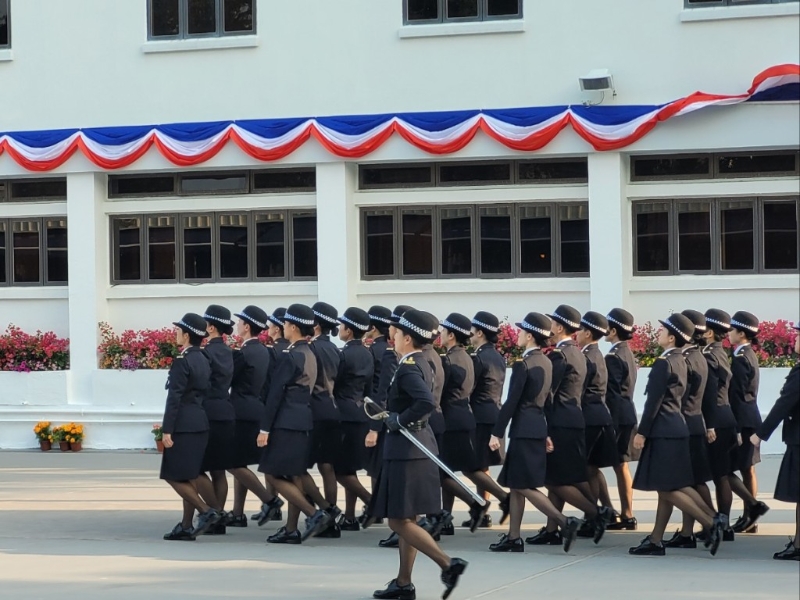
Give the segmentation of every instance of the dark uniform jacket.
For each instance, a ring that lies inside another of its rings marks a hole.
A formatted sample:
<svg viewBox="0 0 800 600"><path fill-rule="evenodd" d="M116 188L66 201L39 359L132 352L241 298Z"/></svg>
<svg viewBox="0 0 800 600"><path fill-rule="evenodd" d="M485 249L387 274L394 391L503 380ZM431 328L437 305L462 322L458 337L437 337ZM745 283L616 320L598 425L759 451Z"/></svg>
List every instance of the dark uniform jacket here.
<svg viewBox="0 0 800 600"><path fill-rule="evenodd" d="M723 347L721 342L715 342L703 348L702 354L706 360L708 368L708 375L703 396L702 411L707 429L736 428L736 419L729 403L729 387L732 376L728 356Z"/></svg>
<svg viewBox="0 0 800 600"><path fill-rule="evenodd" d="M209 430L208 418L202 405L209 390L211 367L207 356L199 347L189 346L174 360L171 366L165 388L168 392L162 426L163 433L170 434L185 432L200 432Z"/></svg>
<svg viewBox="0 0 800 600"><path fill-rule="evenodd" d="M234 371L231 386L230 398L235 410L237 420L244 421L260 421L263 411L263 391L270 369L271 352L257 338L251 338L244 343L241 349L233 352L234 364Z"/></svg>
<svg viewBox="0 0 800 600"><path fill-rule="evenodd" d="M759 368L757 358L751 346L747 344L739 348L734 354L731 362L732 378L729 393L729 402L736 418L739 433L744 428L758 429L762 422L760 413L757 404L757 396L759 384Z"/></svg>
<svg viewBox="0 0 800 600"><path fill-rule="evenodd" d="M600 427L614 424L611 415L606 405L605 397L608 383L608 374L603 355L596 343L590 343L581 350L585 358L587 368L581 405L586 427Z"/></svg>
<svg viewBox="0 0 800 600"><path fill-rule="evenodd" d="M284 338L279 338L273 342L273 344L267 347L270 353L270 368L262 389L262 401L265 403L269 393L271 381L279 360L283 355L283 350L289 347L290 343Z"/></svg>
<svg viewBox="0 0 800 600"><path fill-rule="evenodd" d="M702 411L702 403L708 376L708 365L699 348L695 345L691 345L684 348L682 353L687 363L687 386L682 402L682 412L691 436L706 435L706 426Z"/></svg>
<svg viewBox="0 0 800 600"><path fill-rule="evenodd" d="M361 340L351 340L346 343L341 352L340 364L334 388L334 395L343 422L365 422L369 420L364 410L364 396L372 381L374 368L374 361L370 352L363 344Z"/></svg>
<svg viewBox="0 0 800 600"><path fill-rule="evenodd" d="M390 412L399 413L399 421L404 426L411 426L411 434L419 440L434 454L438 454L438 447L432 430L429 425L425 425L435 406L432 390L433 384L433 374L428 360L418 351L405 357L400 361L388 393L387 408ZM411 443L398 431L392 432L386 433L383 458L387 460L409 460L426 458L424 453Z"/></svg>
<svg viewBox="0 0 800 600"><path fill-rule="evenodd" d="M380 370L377 388L373 389L370 398L379 405L381 409L385 410L388 393L390 387L395 373L397 369L399 357L392 347L387 346L383 353L380 364ZM376 420L370 420L370 428L372 431L379 432L383 429L383 422Z"/></svg>
<svg viewBox="0 0 800 600"><path fill-rule="evenodd" d="M340 414L334 399L333 390L335 381L339 371L339 364L341 359L339 350L331 341L328 335L320 335L311 342L310 347L317 359L317 371L316 382L313 389L311 406L315 421L340 421Z"/></svg>
<svg viewBox="0 0 800 600"><path fill-rule="evenodd" d="M218 337L209 340L204 350L210 363L211 370L209 390L205 400L204 406L209 421L234 421L236 416L234 408L230 401L230 388L234 370L233 353L222 338Z"/></svg>
<svg viewBox="0 0 800 600"><path fill-rule="evenodd" d="M385 351L390 348L384 335L373 339L372 343L368 347L374 363L373 370L373 377L366 391L366 396L367 394L374 402L380 382L381 372L381 365Z"/></svg>
<svg viewBox="0 0 800 600"><path fill-rule="evenodd" d="M475 386L470 397L470 403L476 423L494 425L497 420L502 402L502 396L506 374L506 362L503 356L498 352L493 344L487 342L477 349L472 356L475 381Z"/></svg>
<svg viewBox="0 0 800 600"><path fill-rule="evenodd" d="M272 378L272 384L265 404L262 408L261 427L263 431L269 432L273 429L281 429L301 431L309 431L313 429L313 419L311 407L311 397L312 389L317 378L317 359L305 340L300 340L283 350Z"/></svg>
<svg viewBox="0 0 800 600"><path fill-rule="evenodd" d="M615 427L637 425L637 415L633 398L637 377L637 362L625 340L614 345L605 356L606 365L608 376L608 383L606 395L606 403L612 416Z"/></svg>
<svg viewBox="0 0 800 600"><path fill-rule="evenodd" d="M441 407L442 392L444 384L444 371L440 356L430 343L422 348L422 352L423 356L430 364L433 376L432 385L432 392L435 404L435 410L430 416L429 421L431 428L436 436L445 432L445 423Z"/></svg>
<svg viewBox="0 0 800 600"><path fill-rule="evenodd" d="M441 358L444 374L444 381L441 404L447 431L470 431L475 429L475 419L472 413L469 402L470 394L474 386L473 360L462 346L453 346Z"/></svg>
<svg viewBox="0 0 800 600"><path fill-rule="evenodd" d="M573 340L569 339L562 342L546 356L552 361L552 373L551 396L546 406L546 413L549 427L584 429L585 425L583 414L581 408L581 400L587 368L585 358Z"/></svg>
<svg viewBox="0 0 800 600"><path fill-rule="evenodd" d="M757 432L758 437L767 441L782 420L783 422L782 439L785 444L795 446L800 445L800 364L796 364L792 369L787 377L784 385L781 390L780 395Z"/></svg>
<svg viewBox="0 0 800 600"><path fill-rule="evenodd" d="M493 435L499 438L504 438L507 426L511 422L509 438L542 439L547 438L547 423L543 412L552 386L552 362L538 349L533 349L528 351L513 365L507 398L501 409L499 416L493 430Z"/></svg>
<svg viewBox="0 0 800 600"><path fill-rule="evenodd" d="M639 426L638 433L648 438L680 438L689 437L689 431L682 413L682 401L687 385L687 366L680 349L674 348L667 351L657 358L651 369L645 392L647 397Z"/></svg>

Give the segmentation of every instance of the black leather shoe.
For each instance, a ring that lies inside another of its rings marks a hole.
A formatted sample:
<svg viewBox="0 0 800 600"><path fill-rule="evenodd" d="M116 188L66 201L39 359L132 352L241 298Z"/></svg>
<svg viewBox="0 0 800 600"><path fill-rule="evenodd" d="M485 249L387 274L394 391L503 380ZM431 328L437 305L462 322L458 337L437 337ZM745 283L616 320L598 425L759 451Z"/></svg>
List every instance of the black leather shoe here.
<svg viewBox="0 0 800 600"><path fill-rule="evenodd" d="M592 520L586 519L579 528L577 532L577 538L593 538L595 534L595 529Z"/></svg>
<svg viewBox="0 0 800 600"><path fill-rule="evenodd" d="M301 536L303 541L318 535L323 531L328 528L329 525L334 522L334 517L327 511L319 510L310 517L306 519L306 528Z"/></svg>
<svg viewBox="0 0 800 600"><path fill-rule="evenodd" d="M262 504L261 512L259 513L258 526L262 526L270 521L276 520L277 516L281 512L281 508L284 504L283 500L276 496L269 502Z"/></svg>
<svg viewBox="0 0 800 600"><path fill-rule="evenodd" d="M722 536L722 541L725 542L731 542L735 541L735 533L730 527L726 529L723 529Z"/></svg>
<svg viewBox="0 0 800 600"><path fill-rule="evenodd" d="M605 532L608 525L613 519L613 511L607 507L599 507L597 515L593 521L594 530L593 543L598 544L604 535Z"/></svg>
<svg viewBox="0 0 800 600"><path fill-rule="evenodd" d="M491 502L487 502L482 506L476 502L471 505L469 510L470 520L470 524L469 526L470 532L474 532L482 523L488 512L491 506Z"/></svg>
<svg viewBox="0 0 800 600"><path fill-rule="evenodd" d="M491 515L486 514L483 518L477 528L491 528L493 525L493 521ZM468 519L461 523L461 527L467 528L471 526L472 520Z"/></svg>
<svg viewBox="0 0 800 600"><path fill-rule="evenodd" d="M795 547L791 540L787 545L783 551L777 552L773 555L773 559L777 560L794 561L800 561L800 548Z"/></svg>
<svg viewBox="0 0 800 600"><path fill-rule="evenodd" d="M373 598L384 600L416 600L416 593L414 584L410 584L403 586L399 586L395 579L390 582L384 590L376 590L373 594Z"/></svg>
<svg viewBox="0 0 800 600"><path fill-rule="evenodd" d="M184 529L180 523L175 526L171 532L164 534L163 539L169 541L195 541L196 537L193 534L191 529Z"/></svg>
<svg viewBox="0 0 800 600"><path fill-rule="evenodd" d="M503 525L507 520L510 514L510 496L505 499L499 502L499 507L501 511L501 516L499 522L500 525Z"/></svg>
<svg viewBox="0 0 800 600"><path fill-rule="evenodd" d="M337 539L341 538L341 527L337 524L331 523L328 527L315 536L319 538L333 539Z"/></svg>
<svg viewBox="0 0 800 600"><path fill-rule="evenodd" d="M442 600L446 600L450 596L457 585L460 577L464 573L469 563L459 558L452 558L449 567L441 572L441 580L445 586L445 590L442 595Z"/></svg>
<svg viewBox="0 0 800 600"><path fill-rule="evenodd" d="M195 536L201 535L214 526L222 520L222 514L214 509L210 509L204 513L201 513L197 518L194 528L192 530L192 534Z"/></svg>
<svg viewBox="0 0 800 600"><path fill-rule="evenodd" d="M759 501L754 505L749 507L747 511L732 527L733 531L737 533L751 533L749 530L755 525L759 518L766 514L769 510L769 507L763 502ZM756 533L757 529L751 532Z"/></svg>
<svg viewBox="0 0 800 600"><path fill-rule="evenodd" d="M567 517L566 521L566 525L562 531L563 548L564 552L568 552L573 544L577 536L577 532L582 523L581 520L574 517Z"/></svg>
<svg viewBox="0 0 800 600"><path fill-rule="evenodd" d="M356 519L351 520L346 518L341 521L339 526L342 531L360 531L361 527L360 522Z"/></svg>
<svg viewBox="0 0 800 600"><path fill-rule="evenodd" d="M282 527L275 534L268 537L267 540L268 543L277 544L300 545L302 542L302 538L300 532L296 530L292 532L287 532L286 528Z"/></svg>
<svg viewBox="0 0 800 600"><path fill-rule="evenodd" d="M220 520L217 524L208 529L203 535L226 535L226 526L224 520Z"/></svg>
<svg viewBox="0 0 800 600"><path fill-rule="evenodd" d="M561 533L557 530L551 532L547 531L546 527L542 527L536 535L526 538L524 543L532 545L562 545L563 542Z"/></svg>
<svg viewBox="0 0 800 600"><path fill-rule="evenodd" d="M500 541L494 543L489 546L489 550L493 552L510 552L519 553L524 552L524 544L521 538L512 539L506 534L500 534Z"/></svg>
<svg viewBox="0 0 800 600"><path fill-rule="evenodd" d="M325 511L327 513L331 516L332 522L336 522L340 517L342 513L341 509L334 505L330 505Z"/></svg>
<svg viewBox="0 0 800 600"><path fill-rule="evenodd" d="M708 539L704 544L709 550L711 555L715 557L722 539L722 522L718 513L714 518L712 526L709 532Z"/></svg>
<svg viewBox="0 0 800 600"><path fill-rule="evenodd" d="M426 518L420 520L417 524L424 529L433 537L435 541L439 541L441 535L442 529L452 524L453 517L449 511L444 510L437 515Z"/></svg>
<svg viewBox="0 0 800 600"><path fill-rule="evenodd" d="M611 523L606 527L606 530L612 530L616 531L623 530L633 531L637 529L638 523L637 519L633 517L628 518L620 517L618 519Z"/></svg>
<svg viewBox="0 0 800 600"><path fill-rule="evenodd" d="M680 530L677 530L670 540L664 541L662 543L665 548L671 548L694 549L697 547L697 542L694 535L686 536L681 535Z"/></svg>
<svg viewBox="0 0 800 600"><path fill-rule="evenodd" d="M452 522L452 517L450 521L441 528L440 535L445 536L453 536L455 532L454 526Z"/></svg>
<svg viewBox="0 0 800 600"><path fill-rule="evenodd" d="M666 554L665 549L663 544L656 544L651 541L648 535L640 544L639 546L630 548L628 552L631 555L663 556Z"/></svg>
<svg viewBox="0 0 800 600"><path fill-rule="evenodd" d="M227 527L242 528L246 528L248 525L248 519L243 515L234 516L231 512L225 520L225 524Z"/></svg>
<svg viewBox="0 0 800 600"><path fill-rule="evenodd" d="M758 532L758 525L757 523L752 525L740 533L749 534L757 534Z"/></svg>
<svg viewBox="0 0 800 600"><path fill-rule="evenodd" d="M379 541L378 546L382 548L397 548L399 544L399 537L397 533L392 532L388 538Z"/></svg>

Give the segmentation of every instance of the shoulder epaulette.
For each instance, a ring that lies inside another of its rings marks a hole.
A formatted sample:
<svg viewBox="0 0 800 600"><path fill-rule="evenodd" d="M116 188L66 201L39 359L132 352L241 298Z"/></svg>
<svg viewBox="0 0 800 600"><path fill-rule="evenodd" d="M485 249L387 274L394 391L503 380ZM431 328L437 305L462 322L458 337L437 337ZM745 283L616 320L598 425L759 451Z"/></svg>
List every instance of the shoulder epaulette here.
<svg viewBox="0 0 800 600"><path fill-rule="evenodd" d="M179 354L176 358L175 356L175 360L184 358L184 355L183 354Z"/></svg>
<svg viewBox="0 0 800 600"><path fill-rule="evenodd" d="M413 357L409 357L402 361L402 364L409 365L414 365L416 364L414 359Z"/></svg>

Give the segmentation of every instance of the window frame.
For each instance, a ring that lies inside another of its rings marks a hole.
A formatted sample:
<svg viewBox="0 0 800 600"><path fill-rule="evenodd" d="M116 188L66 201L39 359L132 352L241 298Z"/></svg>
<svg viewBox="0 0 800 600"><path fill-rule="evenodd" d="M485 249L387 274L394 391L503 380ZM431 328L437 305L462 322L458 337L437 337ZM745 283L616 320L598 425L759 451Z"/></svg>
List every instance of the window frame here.
<svg viewBox="0 0 800 600"><path fill-rule="evenodd" d="M108 177L108 200L122 199L145 198L153 198L178 197L178 172L172 173L157 173L112 175ZM153 192L131 193L121 193L114 191L114 183L121 180L126 180L147 179L153 177L166 177L171 176L173 180L173 188L171 192Z"/></svg>
<svg viewBox="0 0 800 600"><path fill-rule="evenodd" d="M449 23L469 23L504 20L513 20L522 19L524 15L523 6L523 0L517 0L518 4L518 12L513 15L505 15L489 16L488 9L489 0L477 0L477 15L474 17L455 17L451 18L447 16L447 0L437 0L437 19L414 20L408 19L409 0L403 0L402 10L403 26L410 26Z"/></svg>
<svg viewBox="0 0 800 600"><path fill-rule="evenodd" d="M5 267L5 281L0 280L0 288L12 287L11 258L11 251L9 247L10 233L10 219L6 218L0 218L0 225L4 226L5 238L4 244L0 246L4 252L3 266Z"/></svg>
<svg viewBox="0 0 800 600"><path fill-rule="evenodd" d="M195 34L188 33L188 6L189 0L178 0L178 34L166 36L153 36L153 24L154 12L152 6L153 0L147 0L147 41L162 41L219 38L248 35L257 35L257 0L252 0L252 12L253 26L251 30L245 31L225 32L224 9L225 0L215 0L215 20L216 28L214 32Z"/></svg>
<svg viewBox="0 0 800 600"><path fill-rule="evenodd" d="M144 248L144 261L142 264L142 279L141 283L150 284L169 284L182 283L180 278L182 271L181 233L181 214L174 212L169 212L165 213L144 213L142 223L143 232L142 232ZM148 219L153 218L173 218L175 231L175 277L170 279L151 279L149 266L150 260L150 229L148 223Z"/></svg>
<svg viewBox="0 0 800 600"><path fill-rule="evenodd" d="M799 0L696 0L692 2L689 0L684 0L684 9L690 9L705 8L721 6L763 5L788 3L789 2L796 2Z"/></svg>
<svg viewBox="0 0 800 600"><path fill-rule="evenodd" d="M232 170L230 171L217 171L177 172L176 179L175 196L181 197L231 196L246 195L252 192L250 186L252 178L251 172L244 170ZM244 187L231 190L218 191L214 190L188 191L183 191L181 186L183 181L187 179L192 179L211 178L226 175L230 177L244 177Z"/></svg>
<svg viewBox="0 0 800 600"><path fill-rule="evenodd" d="M629 182L634 183L640 183L670 181L713 180L720 180L766 178L782 178L800 176L800 152L793 150L783 150L765 151L761 150L750 152L746 151L705 153L688 153L641 155L630 155L629 160ZM762 172L755 172L728 174L719 172L719 158L725 156L750 156L759 155L764 156L787 155L793 154L795 158L794 171ZM687 175L635 176L635 165L637 160L659 160L689 158L705 158L709 158L709 171L705 174Z"/></svg>
<svg viewBox="0 0 800 600"><path fill-rule="evenodd" d="M253 212L242 210L232 210L228 211L218 211L214 213L213 218L212 247L212 254L213 258L212 269L215 283L231 283L246 282L251 280L255 280L255 253L253 245L255 241L254 223L255 217ZM223 216L244 216L246 220L245 227L247 231L247 256L248 260L247 269L247 275L244 277L222 277L222 238L220 230L222 226L220 218Z"/></svg>
<svg viewBox="0 0 800 600"><path fill-rule="evenodd" d="M4 179L0 180L0 205L18 204L18 205L36 203L67 202L67 192L62 196L50 195L52 196L39 196L28 198L13 198L13 185L23 183L33 183L62 181L66 187L66 177L35 177L31 178L22 178Z"/></svg>
<svg viewBox="0 0 800 600"><path fill-rule="evenodd" d="M4 261L6 276L6 281L0 281L0 288L23 287L27 288L42 287L67 287L69 283L69 269L67 273L67 280L62 282L49 281L47 258L48 249L46 224L48 220L65 220L68 236L68 221L66 215L46 215L29 217L19 216L0 218L0 222L5 226L6 239L4 247L5 257ZM39 229L39 278L37 282L25 282L15 283L14 278L14 262L15 250L13 240L13 225L17 222L37 222ZM67 245L67 254L69 251L69 245Z"/></svg>
<svg viewBox="0 0 800 600"><path fill-rule="evenodd" d="M479 204L474 205L474 224L475 236L474 253L475 257L474 262L475 277L482 279L508 279L518 276L520 265L520 251L516 251L520 243L518 211L514 203L509 202L505 203ZM510 273L483 273L483 254L481 250L482 235L481 226L481 218L485 216L490 218L497 215L481 215L482 209L489 208L508 209L510 222L510 236L511 250Z"/></svg>
<svg viewBox="0 0 800 600"><path fill-rule="evenodd" d="M758 152L721 152L713 154L712 173L712 177L716 179L762 178L775 177L791 177L796 175L800 175L800 152L788 150L790 151ZM790 171L757 172L739 173L721 173L719 169L719 161L721 157L736 157L753 156L755 155L789 156L790 155L794 156L794 169Z"/></svg>
<svg viewBox="0 0 800 600"><path fill-rule="evenodd" d="M713 272L717 274L724 275L759 274L759 262L760 248L762 244L759 209L760 201L758 197L752 196L745 197L721 197L715 198L715 210L718 228L714 233L718 235L717 245L718 249L718 259ZM753 228L753 245L752 249L753 265L752 269L722 269L722 263L723 252L722 247L722 214L723 210L722 205L723 202L752 202Z"/></svg>
<svg viewBox="0 0 800 600"><path fill-rule="evenodd" d="M299 167L272 169L255 169L248 171L248 189L250 194L268 194L291 193L316 193L316 169L314 165L310 167ZM293 173L303 173L310 172L314 174L315 183L313 189L300 187L274 188L256 188L255 177L259 174L268 172Z"/></svg>
<svg viewBox="0 0 800 600"><path fill-rule="evenodd" d="M673 199L653 199L633 202L631 213L632 215L632 251L633 267L632 274L635 276L660 276L673 275L676 261L674 250L675 245L672 238L675 231L675 225L673 221L673 217L676 212ZM668 203L668 213L667 217L668 229L668 254L669 266L667 270L653 271L639 271L638 266L638 214L644 214L637 212L639 205L652 204L657 204Z"/></svg>
<svg viewBox="0 0 800 600"><path fill-rule="evenodd" d="M516 161L502 160L494 160L486 161L475 160L471 161L452 161L438 162L434 164L435 178L435 186L445 188L461 187L500 186L508 186L516 183L516 175L518 171L518 167ZM453 167L488 166L493 166L496 165L507 165L509 172L509 179L487 180L460 180L453 182L443 182L441 176L442 168Z"/></svg>
<svg viewBox="0 0 800 600"><path fill-rule="evenodd" d="M145 239L146 219L148 215L142 214L125 214L123 215L110 215L109 229L111 237L109 265L111 270L110 277L110 283L112 286L117 285L132 285L146 283L147 269L148 265L145 244ZM140 277L137 279L121 280L117 278L120 270L118 249L119 245L119 233L120 229L119 224L122 219L133 219L138 217L140 221L139 234L139 251Z"/></svg>
<svg viewBox="0 0 800 600"><path fill-rule="evenodd" d="M285 232L285 242L288 246L287 252L289 263L286 273L290 281L318 281L319 267L319 244L318 237L319 223L317 220L317 210L313 209L290 209L286 211L286 221L290 226ZM317 272L317 276L296 276L295 271L296 264L295 257L295 248L294 219L297 217L306 217L313 216L315 220L316 236L315 240L317 261L316 268Z"/></svg>
<svg viewBox="0 0 800 600"><path fill-rule="evenodd" d="M398 271L399 260L397 239L398 241L399 229L398 214L397 207L393 206L384 208L380 207L368 207L359 211L359 221L360 225L359 230L359 241L361 272L361 279L366 281L392 279L397 279L399 274ZM392 243L393 255L392 259L393 273L390 275L367 275L367 219L371 216L387 216L383 213L390 213L392 220Z"/></svg>
<svg viewBox="0 0 800 600"><path fill-rule="evenodd" d="M69 249L69 238L68 221L66 216L50 216L42 218L42 265L43 285L48 287L69 286L69 267L68 263ZM49 258L50 246L47 240L47 235L48 231L47 222L52 220L64 221L64 228L67 234L67 244L64 250L67 256L67 277L66 281L60 282L50 281L49 264Z"/></svg>
<svg viewBox="0 0 800 600"><path fill-rule="evenodd" d="M219 242L217 234L218 232L218 213L182 212L179 215L179 219L176 224L178 228L177 236L176 240L180 257L178 261L178 280L183 283L190 284L216 283L219 279L219 267L218 258ZM211 220L209 225L210 233L210 246L211 276L207 278L191 278L187 276L185 255L186 249L185 234L187 229L192 229L186 226L185 221L194 217L207 217Z"/></svg>
<svg viewBox="0 0 800 600"><path fill-rule="evenodd" d="M670 246L670 265L675 275L703 275L714 274L715 266L721 263L721 252L720 245L714 242L717 229L719 216L716 207L717 203L715 198L676 198L670 202L670 212L671 216L670 229L668 233ZM682 270L680 266L680 244L679 216L681 212L678 205L683 202L701 202L709 204L709 232L711 248L710 253L711 267L707 270L688 269Z"/></svg>
<svg viewBox="0 0 800 600"><path fill-rule="evenodd" d="M288 229L287 211L278 209L276 210L263 210L251 211L252 231L253 240L252 276L252 281L257 282L266 282L291 281L290 272L290 249L288 246L292 238L291 233ZM283 254L283 275L279 277L259 277L257 273L258 248L257 217L261 214L281 214L283 218L282 221L284 229L283 242L284 247Z"/></svg>
<svg viewBox="0 0 800 600"><path fill-rule="evenodd" d="M800 197L786 196L779 196L775 197L759 197L757 209L760 226L759 232L760 238L758 245L759 254L757 264L758 272L765 274L797 274L800 270ZM766 204L791 204L795 204L797 258L797 267L794 269L768 269L765 264L766 256L764 239L766 238L764 227L765 220L764 215L764 208Z"/></svg>
<svg viewBox="0 0 800 600"><path fill-rule="evenodd" d="M10 0L0 0L0 4L5 4L6 10L6 20L7 42L4 44L0 44L0 50L6 50L11 49L12 45L11 10L11 4Z"/></svg>

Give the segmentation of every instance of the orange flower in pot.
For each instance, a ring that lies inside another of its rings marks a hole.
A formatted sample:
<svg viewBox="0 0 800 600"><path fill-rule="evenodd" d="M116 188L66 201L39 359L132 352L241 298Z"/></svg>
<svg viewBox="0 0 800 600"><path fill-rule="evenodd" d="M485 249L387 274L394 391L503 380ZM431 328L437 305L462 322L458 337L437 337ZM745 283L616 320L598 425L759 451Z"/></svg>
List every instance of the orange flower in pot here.
<svg viewBox="0 0 800 600"><path fill-rule="evenodd" d="M33 430L39 443L41 451L47 451L51 450L53 439L51 425L50 421L43 421L37 423Z"/></svg>

